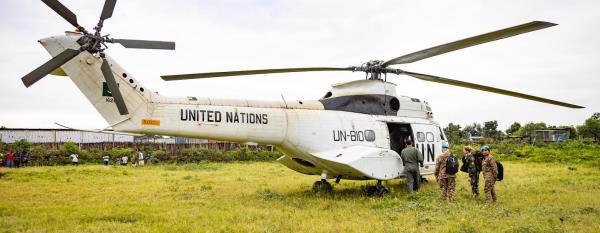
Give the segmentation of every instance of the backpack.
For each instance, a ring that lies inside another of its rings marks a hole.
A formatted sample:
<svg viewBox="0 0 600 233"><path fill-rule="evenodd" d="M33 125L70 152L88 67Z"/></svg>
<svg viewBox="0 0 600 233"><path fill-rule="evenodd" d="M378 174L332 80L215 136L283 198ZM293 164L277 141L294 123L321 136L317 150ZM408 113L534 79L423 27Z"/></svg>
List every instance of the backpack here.
<svg viewBox="0 0 600 233"><path fill-rule="evenodd" d="M483 154L479 151L478 151L473 154L473 155L475 159L475 163L476 171L482 171L482 163L484 158Z"/></svg>
<svg viewBox="0 0 600 233"><path fill-rule="evenodd" d="M503 171L503 166L500 162L496 161L498 173L497 178L498 181L502 181L504 176Z"/></svg>
<svg viewBox="0 0 600 233"><path fill-rule="evenodd" d="M463 157L462 158L462 163L463 163L460 169L460 171L467 173L468 173L468 164L466 160L466 156L465 156Z"/></svg>
<svg viewBox="0 0 600 233"><path fill-rule="evenodd" d="M457 173L459 169L459 162L457 158L457 157L452 154L450 154L446 162L446 173L452 175Z"/></svg>

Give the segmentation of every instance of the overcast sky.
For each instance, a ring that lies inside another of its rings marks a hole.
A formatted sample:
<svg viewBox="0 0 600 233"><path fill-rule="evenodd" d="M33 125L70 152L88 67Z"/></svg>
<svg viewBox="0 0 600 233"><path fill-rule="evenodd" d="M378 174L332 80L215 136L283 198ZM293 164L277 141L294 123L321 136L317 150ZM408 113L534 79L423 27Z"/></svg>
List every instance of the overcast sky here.
<svg viewBox="0 0 600 233"><path fill-rule="evenodd" d="M600 13L600 1L548 1L440 1L396 1L300 0L296 1L248 0L120 0L111 19L106 21L103 31L117 38L169 40L177 41L177 51L166 51L125 49L119 45L112 45L107 53L147 87L164 95L175 95L280 100L282 95L287 99L318 99L329 90L331 84L365 78L363 73L327 72L249 76L174 82L163 82L159 75L232 70L316 66L345 66L358 65L371 59L385 60L444 43L536 20L549 21L560 25L542 30L441 55L411 64L396 66L403 69L511 90L585 106L585 109L572 109L478 91L422 81L405 76L395 76L387 78L398 85L397 93L428 101L433 108L435 119L444 125L453 122L463 125L497 119L503 131L513 122L541 121L554 125L578 125L595 112L600 111ZM2 0L0 4L0 98L0 125L10 127L47 128L57 122L80 128L104 128L107 124L83 95L66 77L49 76L29 88L25 88L20 78L49 59L49 55L37 40L74 28L39 0ZM90 1L61 0L61 2L77 14L79 22L90 31L96 25L104 0Z"/></svg>

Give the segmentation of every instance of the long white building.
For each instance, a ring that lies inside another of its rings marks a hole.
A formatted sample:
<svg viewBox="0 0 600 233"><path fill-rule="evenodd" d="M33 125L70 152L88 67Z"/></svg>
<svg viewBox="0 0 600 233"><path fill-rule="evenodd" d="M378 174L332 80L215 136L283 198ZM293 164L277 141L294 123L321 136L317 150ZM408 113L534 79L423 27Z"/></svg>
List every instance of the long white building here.
<svg viewBox="0 0 600 233"><path fill-rule="evenodd" d="M24 139L32 143L59 143L63 142L86 143L113 142L134 142L134 136L126 135L118 135L103 133L88 132L65 129L40 129L18 128L0 128L0 141L6 143L12 143L19 140Z"/></svg>

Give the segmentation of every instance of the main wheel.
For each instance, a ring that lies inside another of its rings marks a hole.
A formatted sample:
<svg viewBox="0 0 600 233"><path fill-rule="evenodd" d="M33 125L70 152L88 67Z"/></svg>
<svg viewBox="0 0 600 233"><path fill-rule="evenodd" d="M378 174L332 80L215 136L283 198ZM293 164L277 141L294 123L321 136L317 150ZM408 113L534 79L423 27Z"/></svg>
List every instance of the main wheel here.
<svg viewBox="0 0 600 233"><path fill-rule="evenodd" d="M368 186L367 189L367 196L372 197L372 196L376 196L378 192L378 190L376 186Z"/></svg>
<svg viewBox="0 0 600 233"><path fill-rule="evenodd" d="M317 181L313 184L312 191L314 193L320 192L322 185L323 187L323 182L319 180L320 181Z"/></svg>
<svg viewBox="0 0 600 233"><path fill-rule="evenodd" d="M333 188L331 184L325 180L321 180L317 181L313 184L312 191L314 193L331 193L333 190Z"/></svg>
<svg viewBox="0 0 600 233"><path fill-rule="evenodd" d="M367 196L372 197L372 196L379 197L386 195L390 191L384 186L368 186L367 189Z"/></svg>
<svg viewBox="0 0 600 233"><path fill-rule="evenodd" d="M333 191L333 187L332 186L329 182L325 181L322 181L321 190L323 192L329 193Z"/></svg>

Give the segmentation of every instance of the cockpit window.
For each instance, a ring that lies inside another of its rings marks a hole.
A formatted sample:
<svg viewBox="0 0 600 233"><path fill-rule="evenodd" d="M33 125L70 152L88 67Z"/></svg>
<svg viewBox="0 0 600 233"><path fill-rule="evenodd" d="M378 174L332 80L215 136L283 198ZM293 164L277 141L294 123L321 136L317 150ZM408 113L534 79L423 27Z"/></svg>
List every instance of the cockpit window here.
<svg viewBox="0 0 600 233"><path fill-rule="evenodd" d="M433 142L434 140L434 134L430 132L427 132L426 134L426 138L428 142Z"/></svg>
<svg viewBox="0 0 600 233"><path fill-rule="evenodd" d="M417 140L420 142L424 142L425 140L425 134L422 132L418 132L417 135Z"/></svg>

